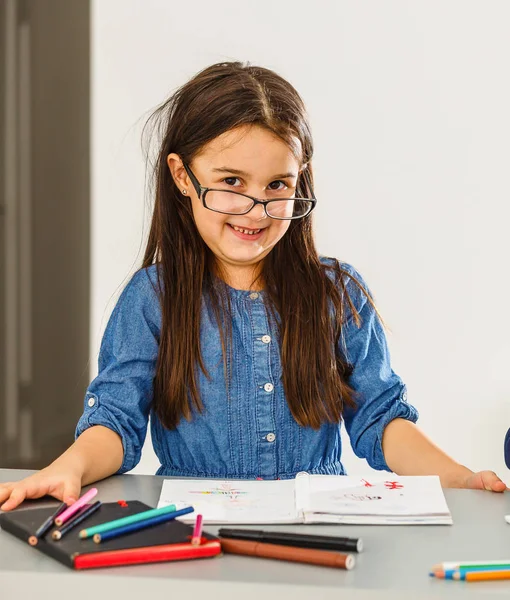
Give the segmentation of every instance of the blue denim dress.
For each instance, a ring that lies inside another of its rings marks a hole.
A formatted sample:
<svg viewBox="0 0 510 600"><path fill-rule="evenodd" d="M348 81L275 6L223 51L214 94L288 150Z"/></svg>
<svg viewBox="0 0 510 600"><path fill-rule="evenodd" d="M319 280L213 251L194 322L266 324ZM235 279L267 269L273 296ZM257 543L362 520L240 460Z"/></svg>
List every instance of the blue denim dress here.
<svg viewBox="0 0 510 600"><path fill-rule="evenodd" d="M151 408L155 370L161 326L161 310L157 294L157 278L156 265L136 273L124 290L110 318L101 344L98 375L89 386L84 400L84 412L77 425L76 437L91 426L102 425L118 433L123 442L124 456L120 474L133 469L139 462L150 416L152 440L155 452L161 464L157 475L192 477L262 479L292 478L301 471L317 474L346 474L341 461L342 447L339 424L324 424L318 430L298 425L291 414L285 398L276 325L268 318L264 303L264 292L241 291L228 287L232 312L232 359L228 365L230 384L226 384L219 331L214 315L206 299L202 300L201 341L204 361L210 380L199 371L199 390L205 411L195 414L190 422L183 419L173 431L166 430ZM381 323L364 295L348 277L347 288L362 319L359 329L350 316L343 330L342 352L354 368L349 383L358 392L356 408L344 411L344 421L354 452L376 469L389 470L382 452L382 433L387 424L397 417L416 422L418 415L416 409L407 403L406 387L399 376L392 370L386 338ZM339 264L368 289L360 274L348 264Z"/></svg>

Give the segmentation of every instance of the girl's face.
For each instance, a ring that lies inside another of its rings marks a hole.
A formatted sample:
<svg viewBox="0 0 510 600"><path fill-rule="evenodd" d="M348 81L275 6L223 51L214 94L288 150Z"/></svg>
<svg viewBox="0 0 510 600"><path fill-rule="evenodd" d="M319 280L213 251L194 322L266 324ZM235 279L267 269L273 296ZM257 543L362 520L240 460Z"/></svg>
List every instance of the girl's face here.
<svg viewBox="0 0 510 600"><path fill-rule="evenodd" d="M267 130L257 126L244 126L225 133L207 144L189 165L202 186L210 188L231 190L263 200L293 197L300 168L298 161L286 143ZM290 224L290 220L276 220L266 216L263 205L255 205L249 213L242 215L231 215L215 212L205 207L199 198L177 154L169 154L167 161L175 181L181 191L185 190L190 200L195 223L200 235L227 273L234 274L234 280L239 279L240 272L255 274L258 265L285 234Z"/></svg>

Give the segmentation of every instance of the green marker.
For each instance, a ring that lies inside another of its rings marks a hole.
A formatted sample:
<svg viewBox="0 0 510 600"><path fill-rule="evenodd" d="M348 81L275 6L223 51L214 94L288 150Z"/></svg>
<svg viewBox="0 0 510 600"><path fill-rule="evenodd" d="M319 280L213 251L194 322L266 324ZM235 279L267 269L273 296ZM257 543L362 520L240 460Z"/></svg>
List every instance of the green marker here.
<svg viewBox="0 0 510 600"><path fill-rule="evenodd" d="M176 511L176 506L173 504L168 506L160 508L152 509L133 515L125 517L108 522L86 529L80 531L79 536L80 538L85 539L117 528L146 520L155 517L174 512Z"/></svg>

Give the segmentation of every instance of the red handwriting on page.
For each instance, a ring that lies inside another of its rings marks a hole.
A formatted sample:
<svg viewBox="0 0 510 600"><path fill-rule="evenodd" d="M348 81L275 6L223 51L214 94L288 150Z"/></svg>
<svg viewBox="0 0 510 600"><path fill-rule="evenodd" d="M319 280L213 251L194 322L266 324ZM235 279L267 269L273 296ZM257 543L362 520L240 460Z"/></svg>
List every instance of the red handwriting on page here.
<svg viewBox="0 0 510 600"><path fill-rule="evenodd" d="M395 481L388 481L384 482L384 484L387 489L400 489L404 487L403 485Z"/></svg>
<svg viewBox="0 0 510 600"><path fill-rule="evenodd" d="M363 482L364 487L373 487L373 484L369 483L367 480L363 479L360 480Z"/></svg>

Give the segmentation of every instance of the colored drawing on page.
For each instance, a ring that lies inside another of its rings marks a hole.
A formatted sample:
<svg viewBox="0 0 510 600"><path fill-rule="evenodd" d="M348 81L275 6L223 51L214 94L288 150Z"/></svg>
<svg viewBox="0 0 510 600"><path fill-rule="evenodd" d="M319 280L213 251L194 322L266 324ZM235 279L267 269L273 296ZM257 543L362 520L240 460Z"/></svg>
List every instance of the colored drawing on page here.
<svg viewBox="0 0 510 600"><path fill-rule="evenodd" d="M361 502L363 501L382 500L382 496L377 496L377 495L357 493L358 494L352 493L345 493L337 496L333 496L333 500L338 500L342 501L349 500L359 501Z"/></svg>
<svg viewBox="0 0 510 600"><path fill-rule="evenodd" d="M238 504L245 503L247 492L234 487L230 484L220 484L222 485L203 490L190 490L189 494L195 494L214 497L220 500L224 499L228 500L232 503Z"/></svg>

